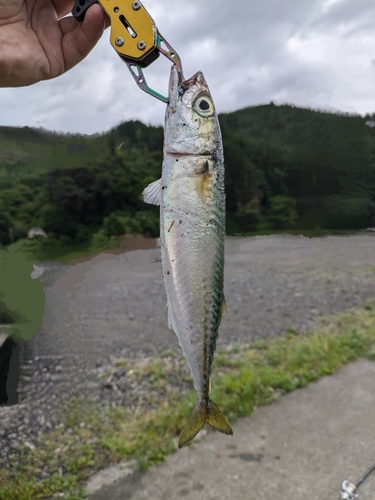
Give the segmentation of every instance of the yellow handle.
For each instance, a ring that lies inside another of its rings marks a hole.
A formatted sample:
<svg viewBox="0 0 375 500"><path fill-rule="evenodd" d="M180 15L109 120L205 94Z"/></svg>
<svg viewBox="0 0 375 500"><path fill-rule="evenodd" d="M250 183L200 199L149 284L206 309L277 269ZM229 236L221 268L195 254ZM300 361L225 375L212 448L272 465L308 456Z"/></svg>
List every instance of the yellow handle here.
<svg viewBox="0 0 375 500"><path fill-rule="evenodd" d="M110 18L111 24L110 42L115 49L117 53L125 58L132 59L136 61L140 61L146 57L151 52L155 50L157 43L157 30L154 21L140 2L131 0L99 0L100 4Z"/></svg>

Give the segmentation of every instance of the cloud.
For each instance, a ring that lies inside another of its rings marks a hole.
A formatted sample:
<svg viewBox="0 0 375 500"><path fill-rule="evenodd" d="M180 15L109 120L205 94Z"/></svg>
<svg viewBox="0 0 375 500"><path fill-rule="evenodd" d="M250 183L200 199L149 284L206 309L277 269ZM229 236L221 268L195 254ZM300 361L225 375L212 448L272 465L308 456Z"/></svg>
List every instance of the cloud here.
<svg viewBox="0 0 375 500"><path fill-rule="evenodd" d="M235 2L190 0L180 0L177 7L175 0L145 0L145 4L163 35L182 57L185 75L189 77L198 70L202 70L209 84L217 109L224 112L271 101L302 106L362 113L375 112L374 82L375 76L375 36L372 25L375 12L375 6L367 0L318 0L281 2L277 0L239 0ZM49 129L71 132L94 133L106 130L124 120L139 119L147 123L162 124L164 117L165 105L140 91L124 64L108 43L109 30L85 61L62 77L23 89L0 89L0 124L39 126ZM144 71L149 85L161 93L167 93L170 63L161 57Z"/></svg>

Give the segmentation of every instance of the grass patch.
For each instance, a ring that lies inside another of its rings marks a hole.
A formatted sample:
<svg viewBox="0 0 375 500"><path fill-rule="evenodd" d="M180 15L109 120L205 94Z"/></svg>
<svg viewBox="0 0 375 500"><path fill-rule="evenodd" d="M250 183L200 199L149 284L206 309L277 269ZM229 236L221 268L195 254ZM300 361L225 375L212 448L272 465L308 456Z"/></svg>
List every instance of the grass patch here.
<svg viewBox="0 0 375 500"><path fill-rule="evenodd" d="M121 238L92 238L82 242L76 243L68 241L64 242L64 240L58 241L52 238L34 237L32 240L20 240L14 245L18 244L23 253L36 261L57 261L63 264L68 264L71 260L89 257L105 250L119 248ZM13 246L11 244L9 248Z"/></svg>
<svg viewBox="0 0 375 500"><path fill-rule="evenodd" d="M8 467L0 470L0 500L40 500L60 491L68 492L71 498L83 498L86 494L80 488L91 472L125 459L136 459L140 467L144 469L163 460L176 449L176 440L191 411L196 400L195 392L189 390L182 394L170 385L167 381L181 376L181 358L166 350L162 356L151 363L134 362L128 373L140 385L146 380L150 387L157 389L150 405L136 407L131 410L118 405L106 407L100 406L99 402L86 400L72 400L61 410L59 425L54 431L44 435L34 450L24 447L20 456L8 456ZM237 346L218 351L214 364L212 398L232 423L239 417L250 415L255 406L267 404L286 392L302 387L324 375L331 374L345 364L363 356L375 361L375 300L349 313L331 318L322 318L320 331L302 335L290 330L285 337L255 343L247 346ZM113 373L121 366L131 367L121 360L113 365ZM161 386L165 391L155 397Z"/></svg>
<svg viewBox="0 0 375 500"><path fill-rule="evenodd" d="M30 276L33 271L33 262L32 258L21 250L21 244L18 242L4 249L0 247L0 324L9 324L9 328L5 329L7 333L15 338L19 338L30 339L36 330L40 328L44 309L45 300L45 296L42 283L38 280L32 280Z"/></svg>
<svg viewBox="0 0 375 500"><path fill-rule="evenodd" d="M90 236L87 240L76 242L62 236L58 240L53 235L46 238L40 236L36 236L31 239L18 240L15 244L10 245L9 249L16 245L24 253L26 258L32 259L35 261L57 261L63 264L69 264L80 259L89 260L100 253L108 251L117 253L144 248L154 248L156 239L143 236L141 233L129 233L118 236L107 237L101 229L98 232Z"/></svg>

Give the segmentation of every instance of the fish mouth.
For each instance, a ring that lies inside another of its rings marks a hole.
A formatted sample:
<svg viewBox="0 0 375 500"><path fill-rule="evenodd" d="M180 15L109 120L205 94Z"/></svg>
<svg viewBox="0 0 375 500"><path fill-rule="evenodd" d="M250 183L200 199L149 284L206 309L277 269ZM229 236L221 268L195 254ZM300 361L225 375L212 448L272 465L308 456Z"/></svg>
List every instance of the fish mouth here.
<svg viewBox="0 0 375 500"><path fill-rule="evenodd" d="M184 79L182 71L174 64L171 69L170 79L169 84L169 104L172 109L176 109L178 98L188 90L195 85L197 85L209 93L209 91L207 83L202 72L200 70L188 79Z"/></svg>
<svg viewBox="0 0 375 500"><path fill-rule="evenodd" d="M180 82L180 86L181 88L184 92L193 86L198 84L201 87L205 87L208 91L208 86L203 74L201 71L199 71L196 73L190 78L186 80Z"/></svg>
<svg viewBox="0 0 375 500"><path fill-rule="evenodd" d="M179 94L179 88L184 79L182 72L176 65L173 65L171 69L169 84L169 108L174 109L178 106L177 105Z"/></svg>

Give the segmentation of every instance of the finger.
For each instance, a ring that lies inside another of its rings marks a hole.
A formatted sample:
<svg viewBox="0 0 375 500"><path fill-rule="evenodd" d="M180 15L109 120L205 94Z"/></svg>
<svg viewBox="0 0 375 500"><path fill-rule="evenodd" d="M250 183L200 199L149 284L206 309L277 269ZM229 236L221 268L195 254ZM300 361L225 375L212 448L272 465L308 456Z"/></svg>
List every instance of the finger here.
<svg viewBox="0 0 375 500"><path fill-rule="evenodd" d="M57 14L57 17L60 18L70 13L71 13L72 10L75 2L72 0L52 0L54 6ZM108 16L106 16L106 28L110 26L110 21ZM90 7L89 11L92 8Z"/></svg>
<svg viewBox="0 0 375 500"><path fill-rule="evenodd" d="M78 24L77 20L72 16L68 16L59 20L59 23L62 34L64 35L72 31L77 28ZM104 17L105 29L109 27L110 25L110 19L103 9ZM97 7L91 6L89 10L90 12L92 8L97 9Z"/></svg>
<svg viewBox="0 0 375 500"><path fill-rule="evenodd" d="M88 10L82 23L79 23L71 17L64 18L59 21L61 31L63 34L62 47L65 63L65 71L70 69L84 59L93 48L101 37L106 26L106 15L103 10L99 5L93 5Z"/></svg>

